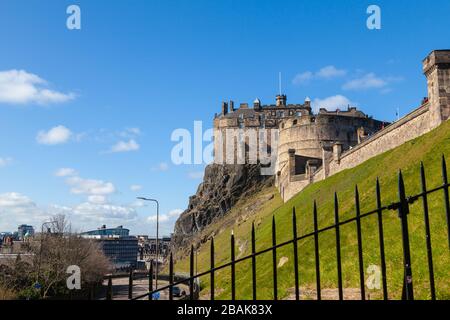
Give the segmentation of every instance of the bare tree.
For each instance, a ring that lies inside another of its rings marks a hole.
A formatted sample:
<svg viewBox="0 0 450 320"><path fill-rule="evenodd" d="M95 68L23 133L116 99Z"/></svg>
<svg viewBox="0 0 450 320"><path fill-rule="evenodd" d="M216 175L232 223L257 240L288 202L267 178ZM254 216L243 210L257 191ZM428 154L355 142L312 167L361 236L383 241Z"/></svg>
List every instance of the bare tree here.
<svg viewBox="0 0 450 320"><path fill-rule="evenodd" d="M71 225L64 215L57 215L51 219L51 234L41 234L41 241L34 247L35 257L34 265L37 273L36 277L42 287L42 295L45 299L49 294L56 295L63 293L66 289L66 280L68 276L66 272L68 267L74 265L78 266L81 271L82 286L92 283L100 282L105 274L110 270L110 263L97 244L91 240L85 239L71 233Z"/></svg>

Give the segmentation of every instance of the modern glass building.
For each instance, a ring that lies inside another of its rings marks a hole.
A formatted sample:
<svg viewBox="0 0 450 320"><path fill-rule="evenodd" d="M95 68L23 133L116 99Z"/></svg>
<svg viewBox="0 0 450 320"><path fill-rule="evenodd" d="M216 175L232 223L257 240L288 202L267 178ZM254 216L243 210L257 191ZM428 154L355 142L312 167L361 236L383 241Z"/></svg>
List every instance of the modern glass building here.
<svg viewBox="0 0 450 320"><path fill-rule="evenodd" d="M34 236L35 231L33 226L23 224L18 227L18 236L19 240L23 240L27 237L31 237Z"/></svg>
<svg viewBox="0 0 450 320"><path fill-rule="evenodd" d="M137 264L138 250L138 241L137 237L131 236L129 234L129 229L126 229L121 226L114 228L107 228L104 224L101 228L83 233L80 235L84 238L92 239L99 243L100 246L106 257L108 257L116 269L121 269L136 268Z"/></svg>
<svg viewBox="0 0 450 320"><path fill-rule="evenodd" d="M83 236L118 236L122 237L125 236L129 236L129 229L123 228L123 226L119 226L115 228L108 228L104 225L96 230L89 231L81 234Z"/></svg>

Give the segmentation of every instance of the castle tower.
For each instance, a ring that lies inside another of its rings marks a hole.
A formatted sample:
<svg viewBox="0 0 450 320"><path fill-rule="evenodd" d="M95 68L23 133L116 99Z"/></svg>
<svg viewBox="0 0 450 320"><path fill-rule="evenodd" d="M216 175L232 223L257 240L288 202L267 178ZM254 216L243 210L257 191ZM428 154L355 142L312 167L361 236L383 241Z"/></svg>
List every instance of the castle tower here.
<svg viewBox="0 0 450 320"><path fill-rule="evenodd" d="M228 112L228 103L224 102L222 102L222 108L221 112L222 110L222 115L224 115L225 116Z"/></svg>
<svg viewBox="0 0 450 320"><path fill-rule="evenodd" d="M429 105L431 116L431 126L434 127L438 126L441 122L450 118L450 50L435 50L428 55L428 57L423 60L423 69L424 73L427 78Z"/></svg>
<svg viewBox="0 0 450 320"><path fill-rule="evenodd" d="M257 98L256 98L253 103L254 109L257 110L261 109L261 101Z"/></svg>
<svg viewBox="0 0 450 320"><path fill-rule="evenodd" d="M276 98L276 106L279 107L285 107L286 105L287 99L286 95L282 94L283 95L277 95Z"/></svg>

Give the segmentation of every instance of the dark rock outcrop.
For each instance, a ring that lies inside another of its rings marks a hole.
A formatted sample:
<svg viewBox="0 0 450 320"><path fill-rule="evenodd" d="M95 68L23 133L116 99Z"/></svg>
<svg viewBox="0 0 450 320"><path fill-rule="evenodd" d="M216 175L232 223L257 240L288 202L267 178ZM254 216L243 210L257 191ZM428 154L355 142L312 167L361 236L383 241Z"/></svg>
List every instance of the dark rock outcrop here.
<svg viewBox="0 0 450 320"><path fill-rule="evenodd" d="M173 246L180 248L190 244L191 237L206 227L216 218L225 215L240 199L253 194L257 192L266 186L273 184L273 176L267 176L261 175L260 169L260 165L225 165L211 164L206 167L203 181L199 186L196 194L190 197L188 209L183 212L176 222L172 242Z"/></svg>

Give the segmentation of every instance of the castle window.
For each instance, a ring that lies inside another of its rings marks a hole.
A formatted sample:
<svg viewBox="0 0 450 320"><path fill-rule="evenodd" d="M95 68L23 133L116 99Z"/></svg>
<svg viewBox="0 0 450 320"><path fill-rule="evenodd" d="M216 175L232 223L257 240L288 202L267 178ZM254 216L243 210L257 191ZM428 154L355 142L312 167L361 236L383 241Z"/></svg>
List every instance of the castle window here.
<svg viewBox="0 0 450 320"><path fill-rule="evenodd" d="M265 128L265 115L263 114L259 116L260 126L260 128Z"/></svg>
<svg viewBox="0 0 450 320"><path fill-rule="evenodd" d="M294 126L297 125L298 121L296 120L294 120L293 123Z"/></svg>

